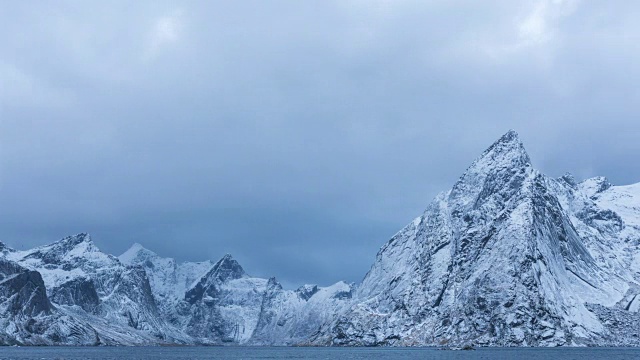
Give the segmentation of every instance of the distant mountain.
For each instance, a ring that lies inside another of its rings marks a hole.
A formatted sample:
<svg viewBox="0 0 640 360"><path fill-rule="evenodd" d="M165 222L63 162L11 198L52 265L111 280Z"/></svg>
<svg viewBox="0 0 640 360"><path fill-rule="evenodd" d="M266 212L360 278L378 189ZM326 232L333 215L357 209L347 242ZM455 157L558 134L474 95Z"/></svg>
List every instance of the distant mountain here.
<svg viewBox="0 0 640 360"><path fill-rule="evenodd" d="M328 318L332 318L349 303L352 286L341 282L327 288L307 284L297 291L285 290L274 278L262 279L249 276L235 259L228 254L217 262L179 263L172 259L161 257L136 243L118 258L101 252L86 233L65 238L52 244L25 251L17 251L0 243L0 323L6 331L0 333L0 344L49 345L142 345L165 344L249 344L273 345L294 344L307 340Z"/></svg>
<svg viewBox="0 0 640 360"><path fill-rule="evenodd" d="M424 212L384 245L360 286L339 282L326 288L307 284L296 290L285 290L276 280L251 277L229 254L216 262L182 263L160 256L136 243L118 258L101 252L86 234L71 236L52 244L21 252L0 244L0 344L55 345L109 345L204 344L376 346L453 345L473 344L495 346L620 345L639 346L640 338L640 184L614 187L602 176L578 182L569 174L555 180L535 170L517 134L511 130L485 151L450 190L437 196Z"/></svg>
<svg viewBox="0 0 640 360"><path fill-rule="evenodd" d="M349 301L352 286L341 282L327 288L310 285L303 286L309 291L295 290L284 290L275 278L265 279L252 277L246 273L240 264L228 254L215 263L186 263L178 264L172 259L164 259L139 245L135 245L119 258L124 264L143 266L150 275L153 290L160 302L162 315L170 324L191 337L193 343L223 343L277 345L295 344L307 340L328 317L334 317Z"/></svg>

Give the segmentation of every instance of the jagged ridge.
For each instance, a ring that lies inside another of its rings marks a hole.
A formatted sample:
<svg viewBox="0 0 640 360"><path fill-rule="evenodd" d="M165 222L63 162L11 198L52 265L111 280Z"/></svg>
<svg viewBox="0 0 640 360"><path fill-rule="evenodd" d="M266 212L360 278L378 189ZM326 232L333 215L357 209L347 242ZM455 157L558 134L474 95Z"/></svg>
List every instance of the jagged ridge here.
<svg viewBox="0 0 640 360"><path fill-rule="evenodd" d="M421 216L392 238L380 251L372 268L365 278L350 309L327 326L312 340L318 344L345 345L427 345L476 343L482 345L520 346L637 344L637 337L628 336L622 341L603 318L603 311L593 311L595 305L618 311L637 294L637 273L632 272L635 266L629 255L638 253L637 240L634 245L624 237L637 237L638 229L624 224L607 203L593 201L599 197L593 193L611 194L620 191L605 180L593 178L577 185L570 175L554 180L531 168L530 159L516 132L509 131L481 155L467 170L449 192L440 194ZM634 212L629 216L638 218L640 212ZM614 255L608 253L612 249L618 250ZM628 329L631 335L638 329Z"/></svg>
<svg viewBox="0 0 640 360"><path fill-rule="evenodd" d="M179 263L136 244L118 258L101 252L87 234L79 234L29 251L16 251L0 243L0 320L5 330L0 335L1 344L135 345L173 343L187 344L314 345L459 345L466 344L512 346L596 345L638 345L640 316L640 184L614 187L606 178L598 177L579 182L569 173L555 180L536 171L516 131L509 131L478 157L448 192L440 193L422 214L390 239L377 254L375 262L359 286L339 282L331 286L305 285L294 291L283 289L276 279L252 278L230 254L215 262Z"/></svg>

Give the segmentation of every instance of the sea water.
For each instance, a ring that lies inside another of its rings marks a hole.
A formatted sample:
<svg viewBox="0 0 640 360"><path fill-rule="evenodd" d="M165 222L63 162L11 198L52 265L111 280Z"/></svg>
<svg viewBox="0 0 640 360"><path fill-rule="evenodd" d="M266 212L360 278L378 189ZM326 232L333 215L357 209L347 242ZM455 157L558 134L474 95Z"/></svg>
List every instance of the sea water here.
<svg viewBox="0 0 640 360"><path fill-rule="evenodd" d="M531 359L550 360L558 359L569 360L586 360L597 359L616 360L623 359L627 360L640 359L640 349L630 348L481 348L469 351L442 350L431 348L322 348L284 347L0 347L0 359L32 360L63 360L87 359L110 360L137 359L148 360L178 359L182 360L215 359L245 360L262 359L310 359L314 360L329 359L362 360L393 359L404 360L453 359L508 359L527 360Z"/></svg>

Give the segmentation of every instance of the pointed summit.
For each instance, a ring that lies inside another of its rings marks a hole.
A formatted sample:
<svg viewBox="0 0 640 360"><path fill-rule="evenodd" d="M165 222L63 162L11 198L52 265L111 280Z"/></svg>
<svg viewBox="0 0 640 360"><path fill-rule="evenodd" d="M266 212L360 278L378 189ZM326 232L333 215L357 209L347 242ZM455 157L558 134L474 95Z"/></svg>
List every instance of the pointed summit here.
<svg viewBox="0 0 640 360"><path fill-rule="evenodd" d="M219 280L223 282L234 279L238 279L245 276L246 274L244 270L241 266L230 254L227 254L222 258L213 266L211 270L207 276L213 276Z"/></svg>
<svg viewBox="0 0 640 360"><path fill-rule="evenodd" d="M511 142L515 141L520 142L519 137L519 135L515 130L511 129L507 131L497 142Z"/></svg>
<svg viewBox="0 0 640 360"><path fill-rule="evenodd" d="M566 172L564 175L559 178L559 180L561 180L565 182L573 188L575 188L577 184L575 179L574 175L569 172Z"/></svg>
<svg viewBox="0 0 640 360"><path fill-rule="evenodd" d="M530 164L530 159L517 132L513 130L509 130L486 150L483 153L476 162L484 159L491 160L491 165L497 166L502 165L525 165Z"/></svg>
<svg viewBox="0 0 640 360"><path fill-rule="evenodd" d="M192 304L193 304L203 299L207 296L214 297L217 292L220 285L229 281L239 279L247 276L244 270L236 260L234 260L230 254L226 254L223 258L218 261L194 286L185 293L185 300Z"/></svg>
<svg viewBox="0 0 640 360"><path fill-rule="evenodd" d="M220 262L221 262L233 261L233 258L231 254L228 253L224 255L219 261Z"/></svg>
<svg viewBox="0 0 640 360"><path fill-rule="evenodd" d="M582 192L589 197L593 197L605 191L613 186L607 178L602 176L592 177L594 178L587 179L581 182L577 186Z"/></svg>
<svg viewBox="0 0 640 360"><path fill-rule="evenodd" d="M79 233L79 234L68 236L49 245L38 248L43 251L48 252L52 254L57 254L61 256L74 250L78 252L90 252L99 251L93 242L90 235L86 233Z"/></svg>
<svg viewBox="0 0 640 360"><path fill-rule="evenodd" d="M481 156L476 159L454 186L450 194L451 204L464 208L477 205L483 198L487 198L496 193L508 189L515 189L519 187L527 170L531 168L530 159L516 131L510 130L485 150Z"/></svg>
<svg viewBox="0 0 640 360"><path fill-rule="evenodd" d="M142 245L136 242L126 251L117 258L125 265L131 265L135 263L142 263L150 258L154 258L158 256L156 253L143 247Z"/></svg>
<svg viewBox="0 0 640 360"><path fill-rule="evenodd" d="M0 242L0 255L4 254L4 255L15 252L16 250L10 247L6 244L2 242Z"/></svg>
<svg viewBox="0 0 640 360"><path fill-rule="evenodd" d="M90 235L86 233L79 233L79 234L68 236L58 241L58 243L63 244L67 244L73 246L86 242L87 243L93 243L93 242Z"/></svg>
<svg viewBox="0 0 640 360"><path fill-rule="evenodd" d="M0 254L4 254L12 252L16 251L15 250L9 247L4 243L0 241Z"/></svg>
<svg viewBox="0 0 640 360"><path fill-rule="evenodd" d="M144 246L137 242L135 242L130 248L129 250L134 251L136 251L145 250Z"/></svg>

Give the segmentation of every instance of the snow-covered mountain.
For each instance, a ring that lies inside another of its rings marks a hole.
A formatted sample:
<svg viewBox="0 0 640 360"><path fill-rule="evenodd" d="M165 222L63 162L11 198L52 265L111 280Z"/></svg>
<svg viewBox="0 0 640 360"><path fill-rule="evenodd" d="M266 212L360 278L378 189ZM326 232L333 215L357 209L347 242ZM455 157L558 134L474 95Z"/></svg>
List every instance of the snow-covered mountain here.
<svg viewBox="0 0 640 360"><path fill-rule="evenodd" d="M517 134L511 130L485 151L450 190L437 196L422 215L411 222L383 246L360 286L339 282L330 286L305 285L296 290L285 290L275 278L266 279L249 276L238 262L228 255L216 262L183 263L161 257L137 243L118 258L101 252L86 233L68 237L52 244L25 251L14 250L0 243L0 330L0 343L5 344L186 344L309 345L460 345L465 344L518 346L591 345L640 345L640 185L612 186L606 178L598 177L578 182L569 174L555 180L535 170Z"/></svg>
<svg viewBox="0 0 640 360"><path fill-rule="evenodd" d="M163 258L136 243L118 258L101 252L86 233L65 238L52 244L25 251L17 251L0 243L0 323L6 331L0 333L0 344L59 345L117 345L182 344L254 344L273 345L294 344L309 339L328 318L332 318L349 302L352 286L341 282L326 288L308 284L296 291L286 290L273 278L266 279L250 277L235 259L228 254L217 262L179 263L169 258Z"/></svg>
<svg viewBox="0 0 640 360"><path fill-rule="evenodd" d="M568 174L559 179L552 179L535 170L517 134L511 130L484 152L467 170L450 191L439 194L423 214L395 235L379 252L374 264L356 293L351 307L325 327L313 340L316 344L349 345L422 345L461 344L541 346L558 345L638 345L639 270L640 260L640 185L614 187L605 178L595 178L578 183Z"/></svg>
<svg viewBox="0 0 640 360"><path fill-rule="evenodd" d="M174 329L160 316L145 270L141 267L124 266L118 259L99 250L87 234L79 234L62 239L52 244L25 251L17 251L5 247L4 255L5 261L9 261L37 274L46 289L43 300L51 304L49 312L56 316L63 315L75 322L73 332L81 331L90 333L91 337L78 340L55 334L48 339L44 339L45 343L94 344L152 344L162 342L183 342L188 340ZM19 333L16 341L23 343L32 343Z"/></svg>
<svg viewBox="0 0 640 360"><path fill-rule="evenodd" d="M192 337L194 342L276 345L293 344L308 340L313 333L318 331L327 318L336 316L339 311L349 303L352 286L341 282L326 288L315 285L306 285L296 291L284 290L275 278L265 279L253 277L247 274L239 263L228 254L215 263L177 263L172 259L163 258L137 244L120 256L121 263L142 266L150 275L152 289L160 303L163 317L182 332Z"/></svg>

